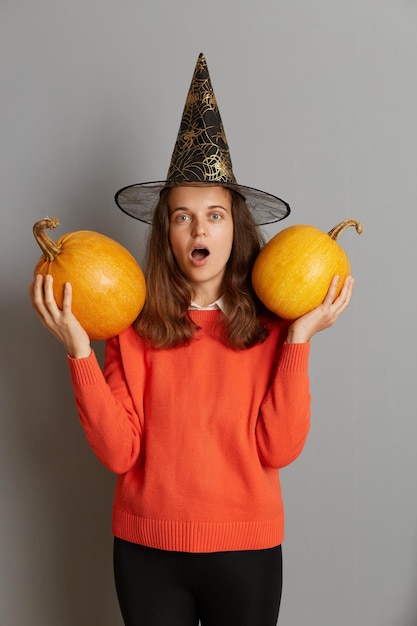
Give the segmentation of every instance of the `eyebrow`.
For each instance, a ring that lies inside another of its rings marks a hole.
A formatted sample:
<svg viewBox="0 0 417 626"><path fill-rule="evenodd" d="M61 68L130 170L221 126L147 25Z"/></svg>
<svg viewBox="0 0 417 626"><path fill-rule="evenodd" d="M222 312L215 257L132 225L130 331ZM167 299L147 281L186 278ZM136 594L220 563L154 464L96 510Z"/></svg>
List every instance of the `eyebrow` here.
<svg viewBox="0 0 417 626"><path fill-rule="evenodd" d="M169 210L171 214L177 211L188 211L193 210L189 207L184 206L180 206L172 209L169 206ZM228 209L222 205L218 204L214 204L207 207L206 206L206 210L220 209L226 212L228 211Z"/></svg>

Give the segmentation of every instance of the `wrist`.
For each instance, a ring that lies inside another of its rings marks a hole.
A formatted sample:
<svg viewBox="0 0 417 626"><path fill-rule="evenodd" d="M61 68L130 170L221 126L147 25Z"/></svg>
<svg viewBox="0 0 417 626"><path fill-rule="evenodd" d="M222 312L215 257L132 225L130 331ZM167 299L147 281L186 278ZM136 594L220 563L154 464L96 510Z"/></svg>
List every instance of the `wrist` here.
<svg viewBox="0 0 417 626"><path fill-rule="evenodd" d="M287 344L296 343L305 343L309 342L311 337L306 334L305 332L294 330L290 327L287 334L286 341Z"/></svg>
<svg viewBox="0 0 417 626"><path fill-rule="evenodd" d="M90 344L89 344L85 346L74 347L69 349L67 349L67 353L71 358L76 359L88 358L91 354L92 350Z"/></svg>

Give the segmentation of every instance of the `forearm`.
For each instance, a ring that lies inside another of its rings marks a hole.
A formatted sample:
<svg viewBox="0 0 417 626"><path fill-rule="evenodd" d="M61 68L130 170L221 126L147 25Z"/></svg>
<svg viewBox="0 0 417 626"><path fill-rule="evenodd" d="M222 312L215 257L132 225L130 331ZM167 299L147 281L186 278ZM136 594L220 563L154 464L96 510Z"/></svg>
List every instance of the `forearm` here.
<svg viewBox="0 0 417 626"><path fill-rule="evenodd" d="M259 457L264 465L277 468L283 467L295 460L302 450L309 431L310 421L310 395L308 369L309 344L304 343L296 345L285 344L269 391L262 405L256 428L256 434Z"/></svg>
<svg viewBox="0 0 417 626"><path fill-rule="evenodd" d="M81 424L91 448L102 463L111 471L118 474L128 471L137 460L140 451L142 428L141 422L134 409L131 399L127 393L116 398L106 381L93 352L88 358L78 359L68 357L75 399Z"/></svg>

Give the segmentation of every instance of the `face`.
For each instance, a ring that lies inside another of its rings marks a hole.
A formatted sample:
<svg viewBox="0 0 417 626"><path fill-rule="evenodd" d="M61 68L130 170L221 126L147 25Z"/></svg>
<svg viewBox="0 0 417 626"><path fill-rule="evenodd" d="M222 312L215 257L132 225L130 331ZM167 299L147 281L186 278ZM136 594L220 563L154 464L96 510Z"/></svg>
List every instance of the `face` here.
<svg viewBox="0 0 417 626"><path fill-rule="evenodd" d="M222 283L227 263L231 253L233 241L232 199L230 191L220 186L203 185L194 186L175 187L169 191L168 202L170 217L169 238L172 250L177 263L182 272L189 281L194 292L194 298L198 304L203 305L211 303L221 296Z"/></svg>

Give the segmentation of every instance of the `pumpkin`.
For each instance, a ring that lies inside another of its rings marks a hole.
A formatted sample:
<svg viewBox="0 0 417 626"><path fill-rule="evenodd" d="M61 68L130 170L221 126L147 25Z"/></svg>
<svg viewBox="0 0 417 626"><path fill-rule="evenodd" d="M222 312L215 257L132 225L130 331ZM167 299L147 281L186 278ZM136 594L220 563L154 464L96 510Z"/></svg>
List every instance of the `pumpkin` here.
<svg viewBox="0 0 417 626"><path fill-rule="evenodd" d="M342 222L326 233L313 226L301 224L288 227L276 235L263 247L255 261L252 273L252 283L255 293L264 305L273 312L284 319L295 320L321 304L325 297L332 279L336 275L340 276L336 295L339 294L345 279L351 273L350 264L346 253L337 242L338 235L349 226L354 226L357 232L361 233L363 228L360 222L352 218Z"/></svg>
<svg viewBox="0 0 417 626"><path fill-rule="evenodd" d="M33 230L34 236L42 250L42 255L34 270L34 276L52 274L54 296L58 306L62 309L64 284L69 281L73 286L72 311L93 341L107 339L118 334L131 325L141 310L145 301L146 291L145 279L141 269L134 257L120 244L107 236L93 231L83 230L69 233L64 235L54 242L47 236L45 229L55 229L59 223L58 218L46 218L35 223Z"/></svg>

